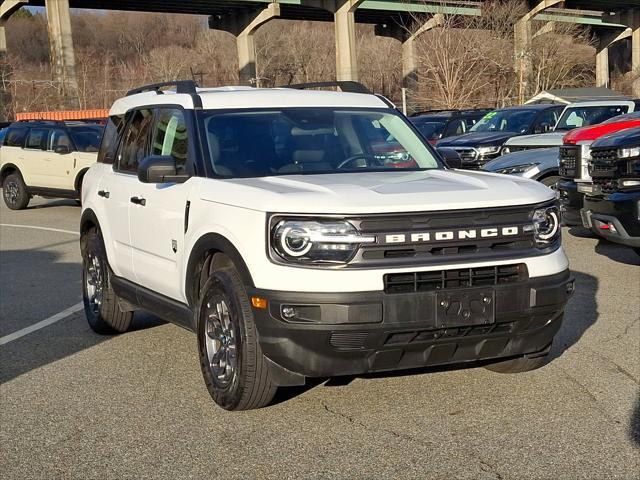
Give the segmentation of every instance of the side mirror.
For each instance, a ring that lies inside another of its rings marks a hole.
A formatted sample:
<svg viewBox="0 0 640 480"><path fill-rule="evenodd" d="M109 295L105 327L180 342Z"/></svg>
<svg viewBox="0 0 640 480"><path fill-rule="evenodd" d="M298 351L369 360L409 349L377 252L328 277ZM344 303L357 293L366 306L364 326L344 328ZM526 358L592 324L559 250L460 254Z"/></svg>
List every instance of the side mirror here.
<svg viewBox="0 0 640 480"><path fill-rule="evenodd" d="M441 147L436 149L438 153L439 153L447 167L452 168L462 168L462 161L460 156L456 150L452 148L446 147Z"/></svg>
<svg viewBox="0 0 640 480"><path fill-rule="evenodd" d="M70 153L71 150L70 150L69 146L65 145L59 145L54 147L54 152L58 154L66 154Z"/></svg>
<svg viewBox="0 0 640 480"><path fill-rule="evenodd" d="M144 158L138 165L138 178L141 183L183 183L189 179L189 174L177 174L177 169L175 159L170 156L151 155Z"/></svg>

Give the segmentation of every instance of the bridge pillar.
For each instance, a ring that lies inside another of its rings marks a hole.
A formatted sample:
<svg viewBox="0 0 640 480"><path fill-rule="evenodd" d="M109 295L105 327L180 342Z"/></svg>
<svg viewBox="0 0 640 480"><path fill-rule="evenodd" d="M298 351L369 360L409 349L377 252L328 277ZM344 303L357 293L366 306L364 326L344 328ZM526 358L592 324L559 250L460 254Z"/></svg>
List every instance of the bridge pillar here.
<svg viewBox="0 0 640 480"><path fill-rule="evenodd" d="M412 98L417 88L418 74L418 66L417 57L415 49L415 42L420 35L434 28L444 24L444 16L441 14L436 14L413 32L397 24L379 24L375 26L375 35L393 38L401 42L402 56L402 72L403 78L402 83L403 87L407 89L407 113L411 113L416 110L416 106Z"/></svg>
<svg viewBox="0 0 640 480"><path fill-rule="evenodd" d="M564 0L538 0L537 4L514 25L514 70L519 83L518 94L518 99L521 104L532 94L531 81L533 73L533 66L531 58L531 44L533 39L531 22L537 14L559 3Z"/></svg>
<svg viewBox="0 0 640 480"><path fill-rule="evenodd" d="M338 81L358 81L358 72L356 48L355 21L355 11L362 0L343 0L337 1L333 12L334 18L336 57L336 77Z"/></svg>
<svg viewBox="0 0 640 480"><path fill-rule="evenodd" d="M78 89L75 66L75 62L69 6L69 0L46 0L45 2L48 26L53 78L60 86L60 91L63 97L64 108L79 109L77 93Z"/></svg>
<svg viewBox="0 0 640 480"><path fill-rule="evenodd" d="M266 8L253 11L238 15L218 18L213 16L209 17L209 28L228 32L234 35L236 39L238 58L239 84L243 85L251 85L260 86L256 64L256 52L254 35L258 28L269 20L280 16L280 4L276 3L269 3Z"/></svg>
<svg viewBox="0 0 640 480"><path fill-rule="evenodd" d="M602 45L601 41L596 50L596 87L609 87L609 50L608 45Z"/></svg>
<svg viewBox="0 0 640 480"><path fill-rule="evenodd" d="M28 1L26 0L5 0L0 2L0 64L4 70L5 59L7 51L6 34L4 26L9 17L23 5ZM11 107L11 96L10 89L6 89L6 82L2 82L0 85L0 121L6 121L9 119Z"/></svg>

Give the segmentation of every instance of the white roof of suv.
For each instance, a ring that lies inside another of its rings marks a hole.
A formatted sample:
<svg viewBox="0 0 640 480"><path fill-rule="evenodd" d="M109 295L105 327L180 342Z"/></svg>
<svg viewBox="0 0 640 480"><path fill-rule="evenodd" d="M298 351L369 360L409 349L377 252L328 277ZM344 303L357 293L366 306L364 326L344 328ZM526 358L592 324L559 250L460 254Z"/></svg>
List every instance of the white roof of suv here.
<svg viewBox="0 0 640 480"><path fill-rule="evenodd" d="M198 88L197 92L201 99L203 109L230 109L284 107L329 107L387 108L390 106L380 98L372 94L352 93L315 90L302 90L287 88L258 88L237 86L239 87ZM159 93L153 90L127 96L115 101L110 111L110 115L120 115L133 108L142 106L163 104L178 105L188 109L194 108L193 99L190 94L176 93L172 91L165 91Z"/></svg>

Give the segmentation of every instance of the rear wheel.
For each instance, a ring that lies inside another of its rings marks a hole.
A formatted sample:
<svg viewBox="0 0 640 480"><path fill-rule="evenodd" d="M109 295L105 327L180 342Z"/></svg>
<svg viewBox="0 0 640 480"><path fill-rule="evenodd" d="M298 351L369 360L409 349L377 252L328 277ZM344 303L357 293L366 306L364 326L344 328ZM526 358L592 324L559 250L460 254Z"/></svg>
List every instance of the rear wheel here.
<svg viewBox="0 0 640 480"><path fill-rule="evenodd" d="M81 240L83 264L83 299L85 314L90 327L98 334L115 334L127 331L131 324L134 312L125 312L120 309L117 296L114 292L110 282L110 276L102 239L95 229L84 235Z"/></svg>
<svg viewBox="0 0 640 480"><path fill-rule="evenodd" d="M268 405L272 400L276 392L276 385L272 382L268 368L259 345L250 302L244 286L238 273L232 266L213 272L203 287L197 311L198 319L198 345L201 368L205 383L212 398L218 405L227 410L246 410L258 408Z"/></svg>
<svg viewBox="0 0 640 480"><path fill-rule="evenodd" d="M29 202L30 198L27 188L20 174L18 173L12 173L7 176L3 182L3 196L6 206L13 210L20 210L26 208Z"/></svg>

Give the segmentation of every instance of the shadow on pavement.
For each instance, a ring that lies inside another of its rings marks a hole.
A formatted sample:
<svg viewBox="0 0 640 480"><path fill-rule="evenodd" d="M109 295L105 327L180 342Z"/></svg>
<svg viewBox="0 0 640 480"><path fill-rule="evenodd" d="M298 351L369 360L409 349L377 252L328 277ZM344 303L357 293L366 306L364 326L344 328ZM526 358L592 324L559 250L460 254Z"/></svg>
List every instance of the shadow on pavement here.
<svg viewBox="0 0 640 480"><path fill-rule="evenodd" d="M636 445L640 446L640 393L635 404L630 423L629 432L629 437Z"/></svg>
<svg viewBox="0 0 640 480"><path fill-rule="evenodd" d="M47 200L47 203L30 204L25 210L31 210L63 206L75 206L80 207L80 203L78 201L71 199L49 199L42 197L35 197L43 200Z"/></svg>
<svg viewBox="0 0 640 480"><path fill-rule="evenodd" d="M56 253L46 250L5 250L0 256L0 337L19 331L81 302L81 267L79 263L60 262ZM74 354L110 339L110 336L101 336L91 331L84 317L84 312L80 310L64 319L0 346L0 385L32 370ZM136 315L131 329L138 330L154 327L165 323L149 315Z"/></svg>
<svg viewBox="0 0 640 480"><path fill-rule="evenodd" d="M601 239L595 248L595 252L600 255L603 255L616 262L628 265L640 265L640 257L629 247L607 241L608 240Z"/></svg>

